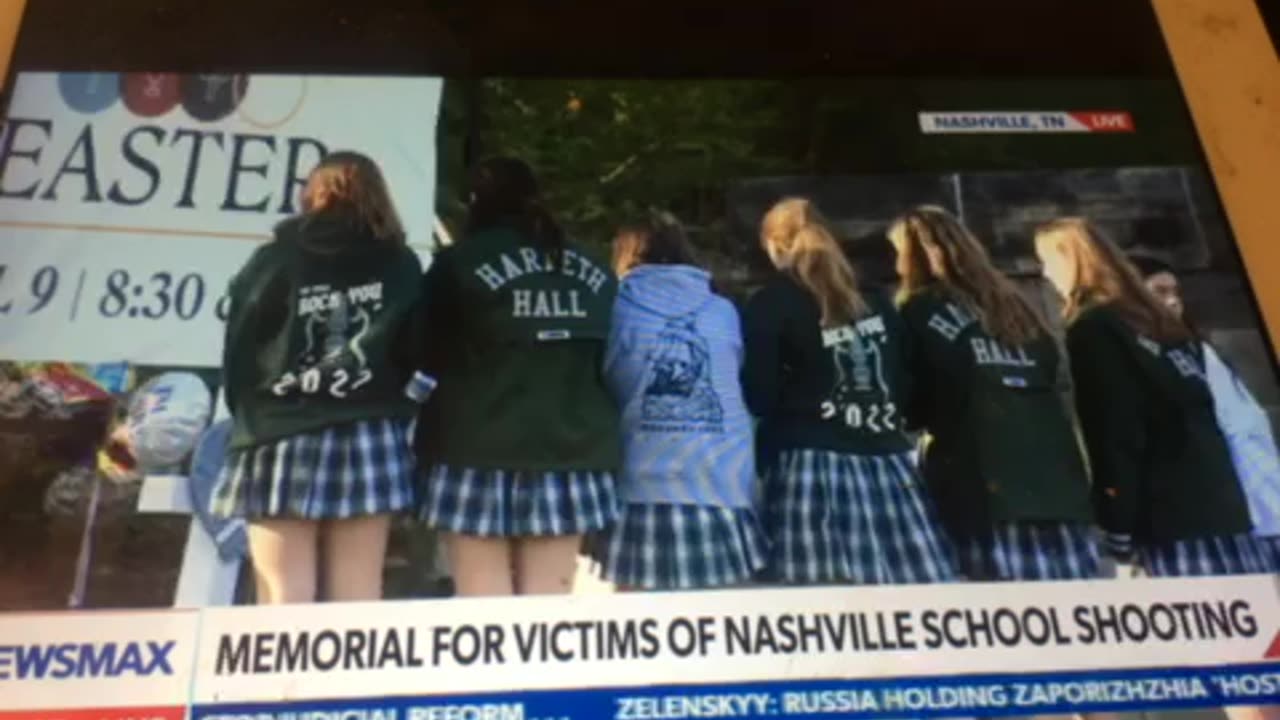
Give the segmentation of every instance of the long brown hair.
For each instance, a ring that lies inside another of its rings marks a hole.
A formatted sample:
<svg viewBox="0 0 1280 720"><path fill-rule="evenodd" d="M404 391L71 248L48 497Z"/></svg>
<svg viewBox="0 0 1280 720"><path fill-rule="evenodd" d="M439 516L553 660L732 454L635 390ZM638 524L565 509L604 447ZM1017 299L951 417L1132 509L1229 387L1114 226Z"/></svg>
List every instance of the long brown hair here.
<svg viewBox="0 0 1280 720"><path fill-rule="evenodd" d="M904 299L929 287L939 287L977 317L986 333L1007 346L1024 345L1048 333L1046 323L1012 282L994 266L985 247L957 218L943 208L922 205L902 215L891 224L888 234L899 251L900 297Z"/></svg>
<svg viewBox="0 0 1280 720"><path fill-rule="evenodd" d="M350 151L339 151L327 155L310 173L302 198L302 209L307 213L325 210L335 210L349 212L370 229L375 237L382 241L397 244L405 243L405 233L382 173L375 162L365 155Z"/></svg>
<svg viewBox="0 0 1280 720"><path fill-rule="evenodd" d="M859 291L856 274L825 220L811 201L801 198L788 198L777 203L764 217L761 228L761 243L780 270L790 275L813 295L820 307L823 327L838 327L868 314L868 306Z"/></svg>
<svg viewBox="0 0 1280 720"><path fill-rule="evenodd" d="M1085 218L1068 217L1056 219L1039 227L1035 232L1037 247L1062 253L1075 268L1074 287L1065 294L1063 314L1069 322L1091 307L1102 304L1112 304L1124 321L1140 333L1160 342L1176 342L1190 340L1193 336L1188 327L1148 291L1138 271L1119 249L1094 225Z"/></svg>
<svg viewBox="0 0 1280 720"><path fill-rule="evenodd" d="M612 267L619 277L640 264L697 265L693 248L682 225L674 216L664 212L653 212L645 219L624 226L617 231L612 247Z"/></svg>

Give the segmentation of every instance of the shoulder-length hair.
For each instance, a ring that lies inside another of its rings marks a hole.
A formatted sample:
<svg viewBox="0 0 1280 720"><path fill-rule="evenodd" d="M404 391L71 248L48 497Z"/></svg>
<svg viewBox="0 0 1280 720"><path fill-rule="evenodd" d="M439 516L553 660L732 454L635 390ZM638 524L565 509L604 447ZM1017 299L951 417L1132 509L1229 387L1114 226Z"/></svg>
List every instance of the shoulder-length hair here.
<svg viewBox="0 0 1280 720"><path fill-rule="evenodd" d="M621 226L615 235L612 247L612 267L619 276L642 264L682 265L698 266L695 253L682 224L671 214L664 212L654 212L642 220Z"/></svg>
<svg viewBox="0 0 1280 720"><path fill-rule="evenodd" d="M302 208L305 213L335 210L349 213L368 228L378 240L393 244L404 244L405 232L381 170L371 158L353 151L339 151L328 155L311 171L302 195Z"/></svg>

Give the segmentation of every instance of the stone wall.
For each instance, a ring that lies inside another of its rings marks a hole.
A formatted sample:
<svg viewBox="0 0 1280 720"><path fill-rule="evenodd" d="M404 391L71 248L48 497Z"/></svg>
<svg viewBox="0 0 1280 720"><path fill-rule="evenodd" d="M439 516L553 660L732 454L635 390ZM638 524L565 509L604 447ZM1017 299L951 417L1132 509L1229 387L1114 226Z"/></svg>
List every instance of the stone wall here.
<svg viewBox="0 0 1280 720"><path fill-rule="evenodd" d="M741 261L759 271L765 262L756 241L760 217L781 197L797 195L812 198L831 221L864 277L875 283L893 283L893 252L883 234L893 216L919 203L939 205L957 213L988 246L999 265L1016 278L1051 318L1057 316L1053 294L1042 283L1031 242L1035 225L1061 215L1082 215L1091 219L1123 247L1158 254L1174 264L1182 278L1187 308L1273 417L1273 427L1280 428L1280 392L1275 363L1212 184L1206 173L1196 166L1004 172L925 173L854 176L763 178L736 183L728 193L729 225L742 254Z"/></svg>

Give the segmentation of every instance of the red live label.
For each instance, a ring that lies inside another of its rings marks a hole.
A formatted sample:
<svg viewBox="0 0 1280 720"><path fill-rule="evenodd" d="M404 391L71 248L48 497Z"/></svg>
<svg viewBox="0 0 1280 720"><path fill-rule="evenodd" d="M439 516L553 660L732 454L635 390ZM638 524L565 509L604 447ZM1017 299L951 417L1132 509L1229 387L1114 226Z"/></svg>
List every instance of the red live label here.
<svg viewBox="0 0 1280 720"><path fill-rule="evenodd" d="M1127 112L1103 111L1076 111L1070 113L1071 117L1087 127L1091 132L1134 132L1134 124L1131 115Z"/></svg>
<svg viewBox="0 0 1280 720"><path fill-rule="evenodd" d="M104 708L89 709L0 711L0 720L184 720L185 708L178 706L156 707Z"/></svg>

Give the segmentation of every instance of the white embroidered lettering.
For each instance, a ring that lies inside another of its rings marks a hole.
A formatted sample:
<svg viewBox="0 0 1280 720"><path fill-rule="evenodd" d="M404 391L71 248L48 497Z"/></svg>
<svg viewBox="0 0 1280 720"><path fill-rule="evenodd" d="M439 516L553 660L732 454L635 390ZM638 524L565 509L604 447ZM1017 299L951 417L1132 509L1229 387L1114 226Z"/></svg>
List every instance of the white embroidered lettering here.
<svg viewBox="0 0 1280 720"><path fill-rule="evenodd" d="M501 287L505 281L501 274L499 273L486 263L481 265L476 269L475 274L491 291L495 291Z"/></svg>
<svg viewBox="0 0 1280 720"><path fill-rule="evenodd" d="M517 318L529 317L531 310L532 291L518 289L513 291L513 308L512 317Z"/></svg>

